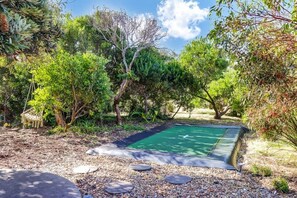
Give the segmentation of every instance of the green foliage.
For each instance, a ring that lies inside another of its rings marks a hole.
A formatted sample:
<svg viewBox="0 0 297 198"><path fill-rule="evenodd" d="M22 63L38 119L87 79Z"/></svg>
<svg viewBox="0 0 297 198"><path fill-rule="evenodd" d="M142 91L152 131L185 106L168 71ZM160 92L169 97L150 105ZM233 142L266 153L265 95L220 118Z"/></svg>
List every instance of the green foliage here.
<svg viewBox="0 0 297 198"><path fill-rule="evenodd" d="M220 119L221 117L227 111L221 111L218 102L219 100L223 100L223 93L219 93L218 90L226 93L228 89L222 82L223 80L216 82L215 81L221 78L229 63L224 56L223 51L215 47L213 43L205 38L200 38L189 43L182 52L180 56L180 61L183 67L193 74L196 81L199 82L199 86L196 86L196 93L197 97L209 103L212 107L216 113L215 118ZM224 90L219 88L216 88L217 84L224 86ZM209 85L213 89L211 94L210 92ZM217 98L211 95L215 93ZM209 84L212 82L213 80L213 84ZM232 86L229 87L232 89Z"/></svg>
<svg viewBox="0 0 297 198"><path fill-rule="evenodd" d="M141 116L147 123L151 122L155 122L159 113L159 111L157 110L152 109L151 111L150 109L150 111L146 113L142 113Z"/></svg>
<svg viewBox="0 0 297 198"><path fill-rule="evenodd" d="M192 74L182 67L179 63L169 56L155 49L150 48L145 50L144 50L139 54L132 71L136 77L129 87L125 96L125 101L131 101L123 104L130 107L128 110L131 116L135 116L136 114L148 122L150 121L154 121L158 118L164 117L168 112L163 110L169 101L174 103L179 106L188 107L195 93L196 87L198 83L194 78Z"/></svg>
<svg viewBox="0 0 297 198"><path fill-rule="evenodd" d="M279 139L286 142L296 148L297 148L297 106L295 97L293 92L289 91L283 92L270 90L272 91L264 94L251 106L247 113L248 117L247 122L249 126L255 130L264 137L273 140ZM259 88L258 91L262 91ZM288 87L287 89L292 89Z"/></svg>
<svg viewBox="0 0 297 198"><path fill-rule="evenodd" d="M20 114L23 110L25 104L25 100L27 95L30 84L31 75L29 72L31 68L29 67L29 63L25 61L26 62L16 62L18 61L8 62L5 57L1 57L0 74L0 113L3 122L8 122L12 123L12 122L16 121Z"/></svg>
<svg viewBox="0 0 297 198"><path fill-rule="evenodd" d="M258 176L267 177L272 175L272 171L269 167L257 165L255 163L251 168L251 170L249 171L251 171L253 175Z"/></svg>
<svg viewBox="0 0 297 198"><path fill-rule="evenodd" d="M244 107L243 103L244 97L247 93L247 87L242 84L239 80L239 77L237 71L231 68L224 72L222 77L217 80L211 81L208 86L209 93L216 102L217 106L221 109L226 106L230 107L231 110L233 114L241 116L244 112Z"/></svg>
<svg viewBox="0 0 297 198"><path fill-rule="evenodd" d="M124 124L123 127L124 130L127 131L141 131L145 129L144 127L138 125Z"/></svg>
<svg viewBox="0 0 297 198"><path fill-rule="evenodd" d="M47 114L57 114L58 112L62 114L64 121L71 125L76 119L82 116L88 115L92 116L93 114L102 112L109 101L110 95L110 86L109 79L104 69L107 61L103 58L90 53L71 55L66 52L60 51L53 57L47 56L42 57L37 63L38 67L33 70L34 79L39 86L39 87L34 93L34 99L29 103L38 110L42 110L44 109Z"/></svg>
<svg viewBox="0 0 297 198"><path fill-rule="evenodd" d="M181 64L188 69L191 73L193 73L203 86L205 86L211 82L211 81L216 80L221 77L223 72L227 67L228 63L221 50L217 49L212 43L212 42L204 38L199 39L195 40L185 46L185 49L181 52L180 59Z"/></svg>
<svg viewBox="0 0 297 198"><path fill-rule="evenodd" d="M52 1L46 0L35 0L25 1L11 0L9 1L1 1L0 6L1 23L0 48L0 55L11 55L17 53L23 52L28 53L34 53L38 52L38 48L42 47L50 51L53 48L57 38L61 34L58 25L59 23L57 18L55 18L60 12L60 5ZM3 27L8 26L8 29Z"/></svg>
<svg viewBox="0 0 297 198"><path fill-rule="evenodd" d="M296 84L296 53L297 49L296 28L296 2L291 0L287 1L268 1L264 0L258 1L254 0L248 1L241 0L235 1L229 0L217 1L217 5L212 8L212 11L220 17L216 23L215 28L210 34L217 42L222 47L236 60L237 64L236 68L239 72L239 76L247 86L249 91L247 117L248 126L253 129L263 136L271 139L275 139L279 138L288 142L296 148L297 142L296 127L297 129L296 112L297 107L296 98L297 89ZM224 16L220 16L223 11Z"/></svg>
<svg viewBox="0 0 297 198"><path fill-rule="evenodd" d="M48 130L47 134L48 132L48 135L60 134L60 133L64 132L64 128L60 126L57 126L53 128L49 130Z"/></svg>
<svg viewBox="0 0 297 198"><path fill-rule="evenodd" d="M68 15L64 24L62 28L62 29L64 33L60 40L59 45L62 49L72 54L74 54L78 52L82 53L91 52L98 54L106 47L103 46L105 42L102 37L94 28L91 23L90 18L89 16L85 16L77 17L73 19Z"/></svg>
<svg viewBox="0 0 297 198"><path fill-rule="evenodd" d="M289 186L287 180L284 178L277 178L275 179L274 179L272 183L274 188L279 191L284 193L288 193L289 191Z"/></svg>
<svg viewBox="0 0 297 198"><path fill-rule="evenodd" d="M103 127L96 125L97 124L92 121L85 120L78 122L73 126L71 126L69 130L72 132L78 133L81 134L91 134L95 133L102 132Z"/></svg>

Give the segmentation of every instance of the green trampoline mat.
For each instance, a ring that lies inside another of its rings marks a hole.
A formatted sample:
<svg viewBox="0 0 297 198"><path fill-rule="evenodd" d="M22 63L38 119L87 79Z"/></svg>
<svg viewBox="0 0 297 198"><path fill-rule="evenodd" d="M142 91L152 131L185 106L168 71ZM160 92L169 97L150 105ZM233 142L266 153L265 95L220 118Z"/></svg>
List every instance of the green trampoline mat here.
<svg viewBox="0 0 297 198"><path fill-rule="evenodd" d="M200 156L205 156L209 154L213 149L216 144L219 140L225 133L226 129L220 128L203 127L193 126L174 126L163 131L155 134L146 138L129 145L128 148L157 151L179 154L193 155Z"/></svg>

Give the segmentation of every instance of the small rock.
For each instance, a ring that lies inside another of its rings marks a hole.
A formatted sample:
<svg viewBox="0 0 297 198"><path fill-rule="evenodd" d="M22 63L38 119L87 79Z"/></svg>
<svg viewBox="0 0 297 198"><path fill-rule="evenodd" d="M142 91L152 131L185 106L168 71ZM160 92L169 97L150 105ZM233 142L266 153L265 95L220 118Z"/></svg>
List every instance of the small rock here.
<svg viewBox="0 0 297 198"><path fill-rule="evenodd" d="M19 128L12 128L8 130L12 131L19 131L21 129Z"/></svg>
<svg viewBox="0 0 297 198"><path fill-rule="evenodd" d="M147 171L152 169L153 168L149 165L143 164L138 164L134 165L130 165L130 167L132 170L139 171Z"/></svg>
<svg viewBox="0 0 297 198"><path fill-rule="evenodd" d="M86 165L81 165L83 166L80 166L73 168L73 173L76 174L84 174L94 172L98 170L98 167Z"/></svg>
<svg viewBox="0 0 297 198"><path fill-rule="evenodd" d="M86 154L91 155L96 155L98 153L93 149L89 149L86 153Z"/></svg>
<svg viewBox="0 0 297 198"><path fill-rule="evenodd" d="M111 194L117 194L130 192L134 187L132 183L124 181L115 181L117 182L112 182L106 185L105 187L105 191Z"/></svg>
<svg viewBox="0 0 297 198"><path fill-rule="evenodd" d="M191 177L183 175L173 174L175 175L170 175L165 177L165 181L172 184L176 184L179 185L187 183L191 181L192 179Z"/></svg>
<svg viewBox="0 0 297 198"><path fill-rule="evenodd" d="M86 194L88 195L84 195L83 198L93 198L93 196Z"/></svg>
<svg viewBox="0 0 297 198"><path fill-rule="evenodd" d="M217 181L212 182L215 184L219 184L219 182Z"/></svg>

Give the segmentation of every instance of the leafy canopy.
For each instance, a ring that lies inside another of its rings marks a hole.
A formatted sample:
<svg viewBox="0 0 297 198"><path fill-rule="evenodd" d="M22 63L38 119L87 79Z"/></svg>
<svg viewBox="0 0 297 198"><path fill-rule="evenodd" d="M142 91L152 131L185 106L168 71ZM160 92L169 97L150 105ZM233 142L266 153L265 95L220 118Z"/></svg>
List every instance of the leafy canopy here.
<svg viewBox="0 0 297 198"><path fill-rule="evenodd" d="M92 112L101 112L109 101L110 95L110 84L109 79L105 70L106 59L102 58L90 53L70 55L68 52L60 51L53 57L47 56L38 62L38 66L33 72L35 82L40 86L34 93L34 99L29 103L34 107L38 109L45 108L46 113L52 113L53 110L58 110L71 117L68 121L71 124L79 117L89 114L92 115Z"/></svg>
<svg viewBox="0 0 297 198"><path fill-rule="evenodd" d="M60 6L59 4L49 0L30 0L26 1L12 0L5 0L0 2L0 20L1 24L0 47L0 55L11 55L23 52L28 53L34 53L38 52L39 47L44 47L47 51L53 48L57 38L60 34L59 24L58 19L55 17L60 14Z"/></svg>

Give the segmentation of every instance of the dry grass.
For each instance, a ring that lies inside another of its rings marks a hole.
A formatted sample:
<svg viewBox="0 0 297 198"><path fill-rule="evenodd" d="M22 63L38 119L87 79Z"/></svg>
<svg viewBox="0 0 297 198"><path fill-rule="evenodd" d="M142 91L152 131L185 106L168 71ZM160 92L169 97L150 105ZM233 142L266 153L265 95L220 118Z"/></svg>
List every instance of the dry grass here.
<svg viewBox="0 0 297 198"><path fill-rule="evenodd" d="M246 148L246 152L243 157L246 164L245 171L249 172L250 169L253 164L269 167L273 172L271 177L266 177L260 178L262 177L257 178L260 183L264 186L271 189L272 187L272 179L279 177L283 177L287 179L289 183L290 190L296 192L297 192L297 153L295 149L291 147L280 141L276 142L268 141L262 139L258 137L254 134L248 134L245 140Z"/></svg>

